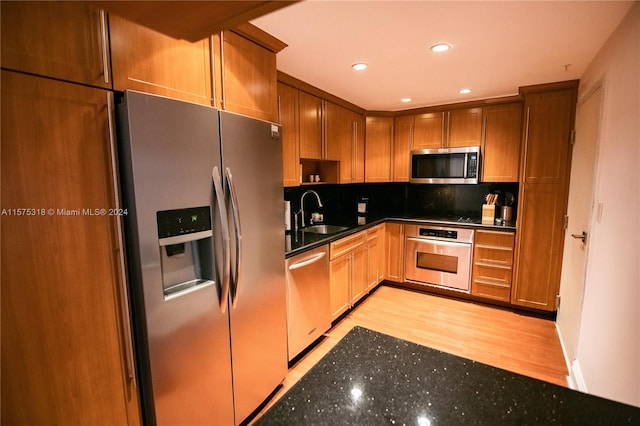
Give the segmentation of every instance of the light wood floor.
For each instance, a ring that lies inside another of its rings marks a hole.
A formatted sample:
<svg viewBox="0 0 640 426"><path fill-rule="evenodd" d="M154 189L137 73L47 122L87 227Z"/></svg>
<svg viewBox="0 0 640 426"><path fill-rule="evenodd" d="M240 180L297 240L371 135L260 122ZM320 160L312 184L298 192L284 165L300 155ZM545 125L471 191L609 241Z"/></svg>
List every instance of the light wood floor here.
<svg viewBox="0 0 640 426"><path fill-rule="evenodd" d="M265 408L256 418L272 405L326 354L339 341L355 326L360 326L432 348L555 384L566 386L568 372L554 322L547 320L519 314L506 310L454 299L386 286L381 286L331 329L323 340L290 369L281 388Z"/></svg>

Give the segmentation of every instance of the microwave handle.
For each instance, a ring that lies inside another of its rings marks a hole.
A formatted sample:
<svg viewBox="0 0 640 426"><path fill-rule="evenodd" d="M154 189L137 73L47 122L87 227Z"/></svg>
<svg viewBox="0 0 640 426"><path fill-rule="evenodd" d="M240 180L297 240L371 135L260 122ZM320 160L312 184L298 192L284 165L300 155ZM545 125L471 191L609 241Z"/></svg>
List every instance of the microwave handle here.
<svg viewBox="0 0 640 426"><path fill-rule="evenodd" d="M465 179L468 178L468 165L469 153L467 153L464 155L463 176Z"/></svg>

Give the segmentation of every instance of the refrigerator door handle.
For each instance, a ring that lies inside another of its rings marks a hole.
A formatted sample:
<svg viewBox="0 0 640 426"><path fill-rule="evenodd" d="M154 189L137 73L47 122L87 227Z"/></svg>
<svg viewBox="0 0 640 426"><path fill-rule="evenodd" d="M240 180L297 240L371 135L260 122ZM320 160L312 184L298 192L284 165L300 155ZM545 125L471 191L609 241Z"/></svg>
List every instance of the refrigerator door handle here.
<svg viewBox="0 0 640 426"><path fill-rule="evenodd" d="M222 292L220 302L220 308L222 312L226 312L228 305L230 282L230 238L229 229L227 221L227 213L225 205L224 193L223 189L221 176L218 167L214 167L212 171L212 176L213 186L220 216L222 239L222 250L223 268L221 280L221 286Z"/></svg>
<svg viewBox="0 0 640 426"><path fill-rule="evenodd" d="M231 280L233 287L231 290L231 299L233 308L237 306L240 275L241 263L241 255L242 251L241 249L242 239L240 225L240 216L235 187L233 181L232 174L230 168L226 166L225 171L226 180L229 190L229 196L231 201L231 205L234 225L235 243L235 268L231 268L233 275L234 275Z"/></svg>

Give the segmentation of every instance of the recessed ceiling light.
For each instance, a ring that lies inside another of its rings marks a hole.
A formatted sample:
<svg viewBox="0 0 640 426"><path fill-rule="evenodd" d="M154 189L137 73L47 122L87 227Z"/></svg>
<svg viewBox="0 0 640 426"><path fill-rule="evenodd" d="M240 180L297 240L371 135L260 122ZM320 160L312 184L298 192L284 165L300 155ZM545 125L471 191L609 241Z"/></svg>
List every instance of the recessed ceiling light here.
<svg viewBox="0 0 640 426"><path fill-rule="evenodd" d="M401 102L406 103L411 102L412 99L407 97L408 98L403 98L402 97Z"/></svg>
<svg viewBox="0 0 640 426"><path fill-rule="evenodd" d="M467 94L471 93L471 89L468 88L464 88L459 91L460 94Z"/></svg>
<svg viewBox="0 0 640 426"><path fill-rule="evenodd" d="M452 47L448 44L444 43L441 43L431 46L430 50L437 53L441 52L444 52L450 49Z"/></svg>
<svg viewBox="0 0 640 426"><path fill-rule="evenodd" d="M352 68L359 71L367 69L367 67L368 67L366 63L356 63L352 65Z"/></svg>

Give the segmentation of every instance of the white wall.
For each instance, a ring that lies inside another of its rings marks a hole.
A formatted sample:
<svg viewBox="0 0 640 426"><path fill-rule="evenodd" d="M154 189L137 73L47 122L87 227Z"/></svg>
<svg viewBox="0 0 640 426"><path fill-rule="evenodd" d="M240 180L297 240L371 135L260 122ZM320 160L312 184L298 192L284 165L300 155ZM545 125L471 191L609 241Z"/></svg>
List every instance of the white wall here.
<svg viewBox="0 0 640 426"><path fill-rule="evenodd" d="M597 84L602 84L604 95L598 163L595 178L595 203L603 203L601 220L595 213L591 224L590 249L587 267L584 302L578 338L577 358L574 364L574 372L588 393L630 404L640 406L640 167L640 2L636 2L581 78L580 96L587 95Z"/></svg>

